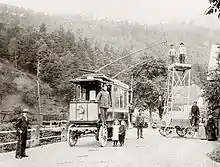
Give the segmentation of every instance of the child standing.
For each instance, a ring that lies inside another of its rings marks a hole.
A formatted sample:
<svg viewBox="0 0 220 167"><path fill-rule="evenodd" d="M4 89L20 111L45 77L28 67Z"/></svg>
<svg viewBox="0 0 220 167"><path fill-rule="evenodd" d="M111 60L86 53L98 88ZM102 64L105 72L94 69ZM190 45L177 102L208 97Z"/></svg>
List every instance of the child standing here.
<svg viewBox="0 0 220 167"><path fill-rule="evenodd" d="M119 128L119 138L120 146L123 146L125 141L126 129L126 125L125 127L126 124L124 120L123 121L122 119L121 124Z"/></svg>
<svg viewBox="0 0 220 167"><path fill-rule="evenodd" d="M201 139L205 140L206 138L205 124L206 120L205 122L205 117L202 113L201 115L201 118L199 120L199 127L197 136L200 140Z"/></svg>
<svg viewBox="0 0 220 167"><path fill-rule="evenodd" d="M117 146L117 145L119 138L119 126L120 128L119 121L117 120L114 121L113 130L113 134L112 138L113 142L113 146Z"/></svg>

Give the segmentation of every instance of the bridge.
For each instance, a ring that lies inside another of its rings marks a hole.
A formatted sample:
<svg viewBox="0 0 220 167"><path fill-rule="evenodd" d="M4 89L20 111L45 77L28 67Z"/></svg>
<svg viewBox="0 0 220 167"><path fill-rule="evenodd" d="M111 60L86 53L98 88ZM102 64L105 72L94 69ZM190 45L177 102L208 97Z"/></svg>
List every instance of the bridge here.
<svg viewBox="0 0 220 167"><path fill-rule="evenodd" d="M3 167L71 167L75 166L86 167L90 166L101 167L114 167L118 166L123 167L147 167L145 166L152 167L220 167L220 165L214 162L205 155L210 152L220 144L217 142L210 142L203 140L184 138L179 138L177 135L172 138L167 138L160 135L156 129L144 129L144 139L136 139L136 129L129 129L127 135L126 143L124 147L112 147L112 143L110 140L106 147L100 147L98 142L95 140L94 136L89 136L79 139L79 141L75 147L70 147L66 141L58 143L40 146L27 149L27 153L30 157L19 159L15 159L15 152L1 153L0 156L0 166Z"/></svg>

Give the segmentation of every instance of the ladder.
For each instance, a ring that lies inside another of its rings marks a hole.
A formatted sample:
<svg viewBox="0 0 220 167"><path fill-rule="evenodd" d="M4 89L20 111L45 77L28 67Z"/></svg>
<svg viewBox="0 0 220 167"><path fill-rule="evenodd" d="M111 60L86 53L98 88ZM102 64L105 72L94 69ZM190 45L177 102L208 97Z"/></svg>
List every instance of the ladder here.
<svg viewBox="0 0 220 167"><path fill-rule="evenodd" d="M192 65L188 64L175 63L169 66L168 67L168 75L166 83L167 87L167 91L165 105L164 109L166 125L170 125L172 122L172 124L177 121L174 120L188 120L189 109L190 95L191 72L191 66Z"/></svg>

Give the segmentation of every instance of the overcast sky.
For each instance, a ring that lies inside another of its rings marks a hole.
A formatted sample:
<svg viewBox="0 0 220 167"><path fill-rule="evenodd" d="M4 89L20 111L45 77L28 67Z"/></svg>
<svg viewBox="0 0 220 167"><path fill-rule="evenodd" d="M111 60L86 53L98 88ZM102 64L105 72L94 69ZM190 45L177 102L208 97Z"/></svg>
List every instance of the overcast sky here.
<svg viewBox="0 0 220 167"><path fill-rule="evenodd" d="M191 20L203 15L204 11L208 6L208 0L0 0L0 2L13 4L33 9L37 11L55 14L76 14L81 13L90 14L98 18L106 18L120 20L126 20L135 21L143 23L158 23L162 21L166 21Z"/></svg>

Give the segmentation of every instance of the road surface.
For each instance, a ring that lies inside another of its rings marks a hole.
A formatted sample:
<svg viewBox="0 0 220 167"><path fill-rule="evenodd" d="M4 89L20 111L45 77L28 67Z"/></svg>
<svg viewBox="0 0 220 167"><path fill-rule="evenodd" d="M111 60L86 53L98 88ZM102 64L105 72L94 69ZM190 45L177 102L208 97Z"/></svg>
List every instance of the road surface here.
<svg viewBox="0 0 220 167"><path fill-rule="evenodd" d="M89 137L81 138L75 147L69 147L66 142L62 143L52 144L35 148L31 148L27 150L29 157L21 159L14 159L14 152L0 154L0 167L220 167L220 165L207 158L206 153L213 151L211 150L218 144L215 142L211 142L193 139L188 139L176 137L172 138L167 138L160 135L157 130L151 129L144 129L144 139L136 139L136 132L134 128L128 131L126 143L124 147L112 147L111 141L102 149L93 137Z"/></svg>

